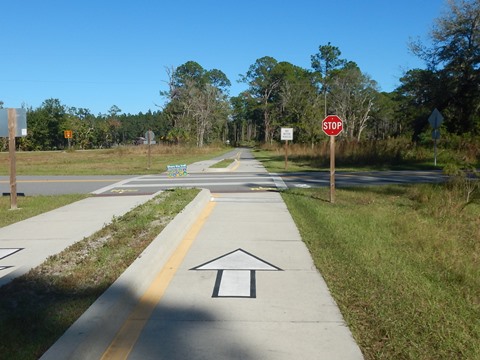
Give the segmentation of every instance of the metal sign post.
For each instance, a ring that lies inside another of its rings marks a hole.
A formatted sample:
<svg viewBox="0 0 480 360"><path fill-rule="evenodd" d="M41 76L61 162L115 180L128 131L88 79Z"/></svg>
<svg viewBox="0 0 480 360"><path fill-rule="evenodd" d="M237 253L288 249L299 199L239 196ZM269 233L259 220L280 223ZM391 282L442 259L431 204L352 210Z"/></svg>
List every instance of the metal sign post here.
<svg viewBox="0 0 480 360"><path fill-rule="evenodd" d="M428 120L430 124L433 128L432 134L432 138L434 141L434 166L437 166L437 141L440 137L440 127L444 119L442 115L438 110L439 109L435 108L429 117Z"/></svg>

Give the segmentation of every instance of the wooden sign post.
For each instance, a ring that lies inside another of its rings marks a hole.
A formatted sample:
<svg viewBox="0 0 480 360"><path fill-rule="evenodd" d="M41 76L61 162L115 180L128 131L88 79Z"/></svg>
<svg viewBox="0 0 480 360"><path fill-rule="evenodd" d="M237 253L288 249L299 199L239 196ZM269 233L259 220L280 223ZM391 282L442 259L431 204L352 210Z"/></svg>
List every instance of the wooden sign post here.
<svg viewBox="0 0 480 360"><path fill-rule="evenodd" d="M73 137L73 131L71 130L65 130L64 133L64 138L67 139L68 143L68 148L70 151L71 147L71 141Z"/></svg>
<svg viewBox="0 0 480 360"><path fill-rule="evenodd" d="M288 141L291 140L289 141L293 140L293 128L281 128L281 140L286 141L285 144L285 170L287 170L288 166Z"/></svg>
<svg viewBox="0 0 480 360"><path fill-rule="evenodd" d="M144 144L148 145L148 156L147 154L148 160L148 165L147 169L150 169L151 165L151 144L155 144L157 142L153 139L155 139L155 135L153 131L151 130L147 130L145 134L146 141L145 139Z"/></svg>
<svg viewBox="0 0 480 360"><path fill-rule="evenodd" d="M335 203L335 137L337 136L330 136L330 201L331 203Z"/></svg>
<svg viewBox="0 0 480 360"><path fill-rule="evenodd" d="M17 195L16 172L16 152L15 154L16 143L15 139L16 133L16 109L12 108L8 108L8 119L9 141L9 147L10 169L10 207L12 210L17 209Z"/></svg>
<svg viewBox="0 0 480 360"><path fill-rule="evenodd" d="M7 108L5 109L0 109L0 137L8 138L10 170L10 193L5 193L5 195L10 195L11 209L17 209L17 195L16 168L16 137L23 137L27 136L27 121L26 110L21 108Z"/></svg>
<svg viewBox="0 0 480 360"><path fill-rule="evenodd" d="M335 204L335 137L340 134L343 130L343 122L338 116L334 115L328 115L322 122L322 129L324 133L330 137L330 202Z"/></svg>

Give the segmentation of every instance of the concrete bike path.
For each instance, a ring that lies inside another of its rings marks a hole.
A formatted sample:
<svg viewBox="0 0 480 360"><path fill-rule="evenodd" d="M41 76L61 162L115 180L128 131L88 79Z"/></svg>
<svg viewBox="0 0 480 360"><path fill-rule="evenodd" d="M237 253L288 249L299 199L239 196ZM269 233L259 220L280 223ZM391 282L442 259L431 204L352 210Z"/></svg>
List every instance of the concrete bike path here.
<svg viewBox="0 0 480 360"><path fill-rule="evenodd" d="M132 266L82 318L46 353L42 359L56 359L60 356L71 359L273 359L363 359L362 355L331 296L325 283L317 270L279 193L273 192L212 195L205 189L193 206L196 212L192 223L177 223L162 233ZM184 232L181 240L176 233L181 228ZM182 215L187 218L188 210ZM118 306L118 298L123 299Z"/></svg>
<svg viewBox="0 0 480 360"><path fill-rule="evenodd" d="M129 359L358 359L362 356L324 282L317 270L280 195L275 192L232 194L212 198L210 205L211 211L167 289L152 313L128 355Z"/></svg>
<svg viewBox="0 0 480 360"><path fill-rule="evenodd" d="M109 223L115 218L123 215L134 208L153 198L153 195L141 195L143 196L103 197L91 197L4 227L0 228L0 286L7 284L15 278L26 273L31 269L43 263L48 257L56 254L78 241L93 234Z"/></svg>

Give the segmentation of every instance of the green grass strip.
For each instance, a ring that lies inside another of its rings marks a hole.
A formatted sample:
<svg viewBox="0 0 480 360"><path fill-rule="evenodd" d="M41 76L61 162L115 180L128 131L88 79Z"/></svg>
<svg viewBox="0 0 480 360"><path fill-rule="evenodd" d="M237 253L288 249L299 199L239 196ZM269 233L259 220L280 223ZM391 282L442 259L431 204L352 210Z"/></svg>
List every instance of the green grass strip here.
<svg viewBox="0 0 480 360"><path fill-rule="evenodd" d="M27 196L25 197L21 196L17 197L17 209L13 210L10 210L11 206L10 196L4 196L0 197L0 228L11 224L46 212L85 198L89 196L84 194L68 194L70 195L48 196L41 195L37 196Z"/></svg>
<svg viewBox="0 0 480 360"><path fill-rule="evenodd" d="M358 343L367 359L480 359L480 351L480 207L477 202L461 210L461 198L453 196L446 186L434 185L405 186L337 189L336 204L329 203L328 189L304 190L293 190L282 193L286 203L317 266L327 283Z"/></svg>
<svg viewBox="0 0 480 360"><path fill-rule="evenodd" d="M211 168L226 168L234 162L234 160L230 159L225 159L221 161L212 165Z"/></svg>

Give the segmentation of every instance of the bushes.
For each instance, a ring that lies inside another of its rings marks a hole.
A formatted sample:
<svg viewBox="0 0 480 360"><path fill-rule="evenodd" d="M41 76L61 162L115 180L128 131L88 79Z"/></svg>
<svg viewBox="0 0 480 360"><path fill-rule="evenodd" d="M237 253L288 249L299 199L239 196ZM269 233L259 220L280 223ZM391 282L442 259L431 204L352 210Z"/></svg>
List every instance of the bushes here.
<svg viewBox="0 0 480 360"><path fill-rule="evenodd" d="M410 167L418 163L427 162L434 156L425 148L417 146L409 140L401 138L376 141L350 141L338 139L336 145L336 162L339 167L369 167L377 169L396 167ZM302 144L293 144L289 146L289 155L291 159L309 163L310 166L320 168L329 166L329 140L321 142L313 147ZM284 150L278 145L262 146L263 149L276 151L281 155Z"/></svg>
<svg viewBox="0 0 480 360"><path fill-rule="evenodd" d="M448 164L443 170L445 174L449 176L449 180L447 184L451 192L457 195L459 199L463 199L466 203L463 207L480 197L480 173L473 165L464 164L463 168L455 164Z"/></svg>
<svg viewBox="0 0 480 360"><path fill-rule="evenodd" d="M433 142L418 144L403 137L384 140L374 140L350 141L338 138L336 144L336 162L338 167L368 167L376 169L408 169L433 168ZM480 140L473 138L461 138L453 136L438 142L439 151L438 156L440 168L450 163L457 164L470 164L477 167L480 162ZM289 158L293 161L298 161L309 165L314 168L324 168L329 166L329 140L326 139L312 147L305 144L289 144ZM263 150L276 151L280 157L284 154L283 144L271 144L262 146Z"/></svg>

